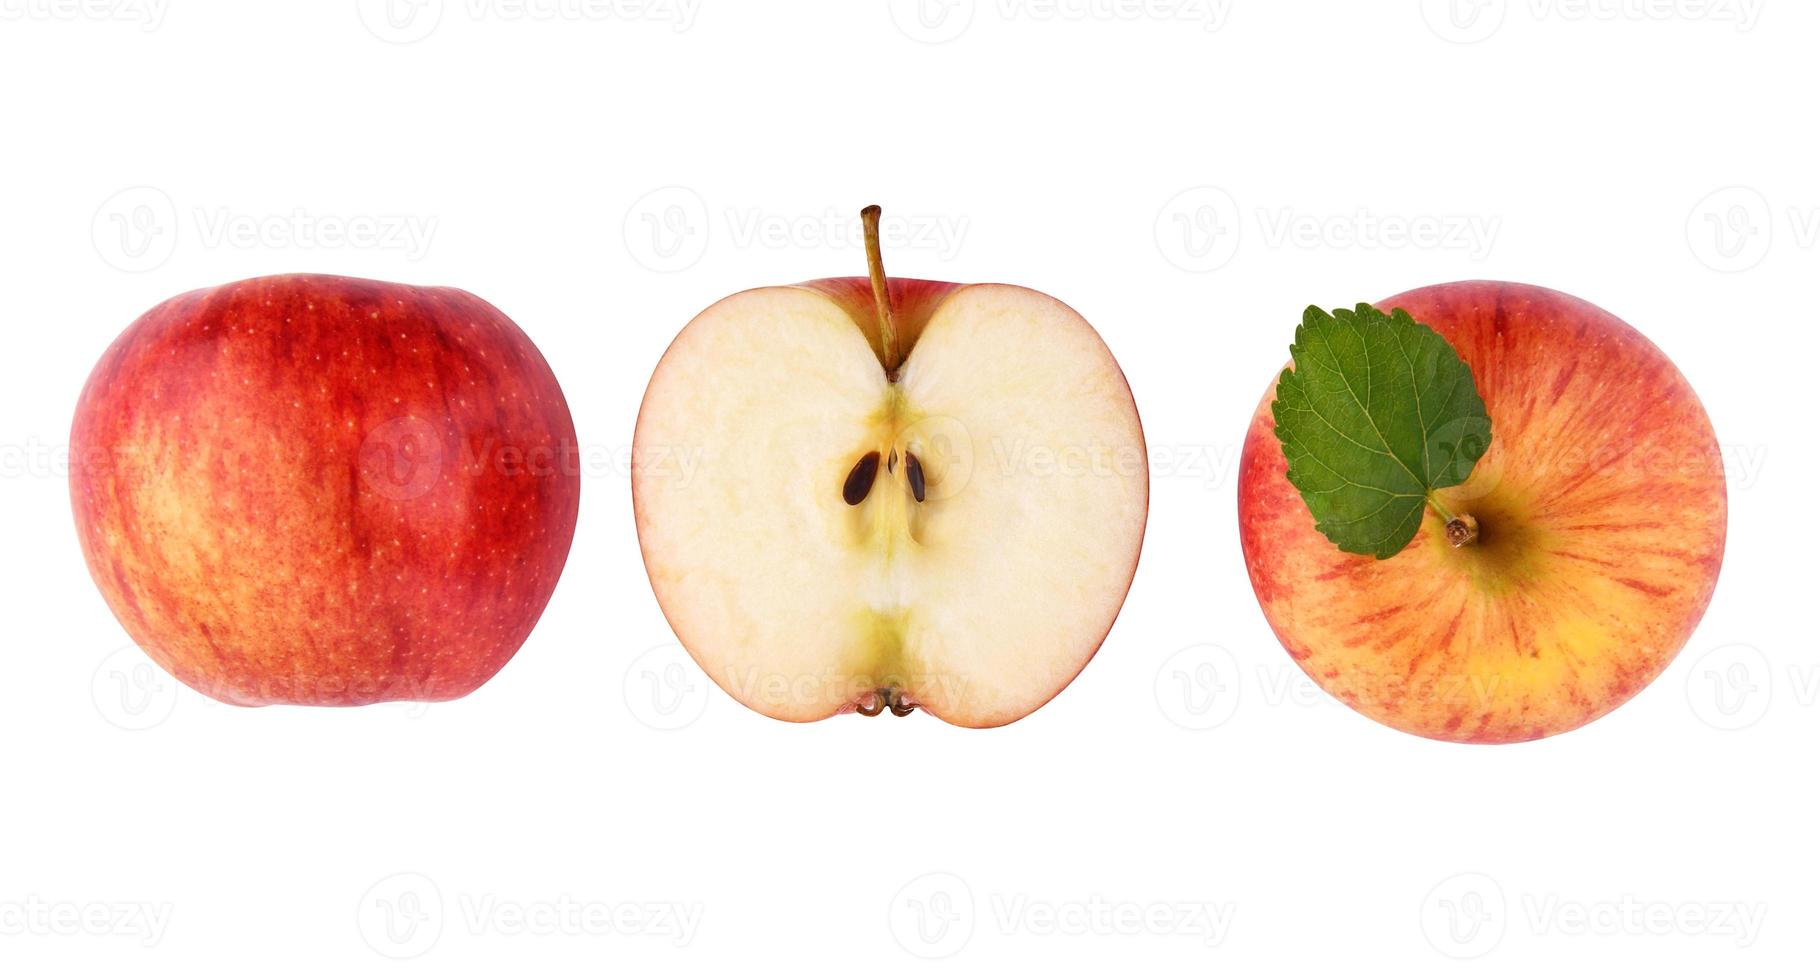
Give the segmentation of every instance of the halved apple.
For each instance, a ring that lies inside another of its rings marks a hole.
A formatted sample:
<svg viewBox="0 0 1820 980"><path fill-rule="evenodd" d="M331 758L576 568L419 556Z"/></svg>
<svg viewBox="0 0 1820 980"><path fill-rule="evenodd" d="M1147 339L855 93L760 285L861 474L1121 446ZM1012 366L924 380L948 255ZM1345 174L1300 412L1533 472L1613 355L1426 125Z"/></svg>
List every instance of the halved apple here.
<svg viewBox="0 0 1820 980"><path fill-rule="evenodd" d="M954 724L988 728L1023 718L1059 693L1097 651L1118 613L1135 572L1148 507L1148 466L1139 418L1123 373L1095 330L1073 310L1046 294L1006 284L965 285L884 278L874 206L863 211L871 276L748 290L723 299L696 317L674 341L654 373L639 415L633 451L633 502L645 563L659 603L682 644L721 688L754 710L783 720L814 721L844 712L907 714L917 707Z"/></svg>

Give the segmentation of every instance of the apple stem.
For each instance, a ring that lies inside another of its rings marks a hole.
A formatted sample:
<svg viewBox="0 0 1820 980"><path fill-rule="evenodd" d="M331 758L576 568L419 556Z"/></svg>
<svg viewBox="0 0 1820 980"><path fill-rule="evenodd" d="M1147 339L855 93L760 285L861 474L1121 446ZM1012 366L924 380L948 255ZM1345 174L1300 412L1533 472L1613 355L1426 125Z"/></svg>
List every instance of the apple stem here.
<svg viewBox="0 0 1820 980"><path fill-rule="evenodd" d="M1427 496L1427 503L1444 522L1444 532L1447 539L1453 547L1461 547L1477 540L1479 528L1476 519L1469 515L1454 515L1434 494L1430 492Z"/></svg>
<svg viewBox="0 0 1820 980"><path fill-rule="evenodd" d="M878 325L883 361L887 372L895 381L895 373L898 366L894 318L889 295L889 289L883 266L879 226L882 208L875 204L864 208L861 213L870 279L878 316Z"/></svg>

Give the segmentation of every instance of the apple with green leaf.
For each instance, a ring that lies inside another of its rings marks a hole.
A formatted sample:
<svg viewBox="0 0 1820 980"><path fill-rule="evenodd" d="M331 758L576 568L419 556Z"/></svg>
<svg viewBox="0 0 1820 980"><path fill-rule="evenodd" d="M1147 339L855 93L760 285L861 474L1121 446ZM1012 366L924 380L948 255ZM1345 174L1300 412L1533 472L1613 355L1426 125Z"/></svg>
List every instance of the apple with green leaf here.
<svg viewBox="0 0 1820 980"><path fill-rule="evenodd" d="M1709 421L1691 386L1662 352L1620 319L1580 299L1534 286L1476 280L1423 288L1351 310L1308 309L1291 348L1292 364L1265 395L1252 420L1241 457L1239 533L1252 584L1267 620L1296 663L1327 692L1376 721L1443 741L1500 743L1535 739L1576 728L1616 708L1654 679L1685 644L1713 595L1725 543L1727 501L1719 450Z"/></svg>
<svg viewBox="0 0 1820 980"><path fill-rule="evenodd" d="M1099 649L1132 582L1147 514L1148 472L1139 418L1124 377L1104 342L1081 316L1049 295L1006 284L969 285L886 278L879 253L876 206L863 211L870 275L748 290L714 303L682 330L653 373L636 425L632 481L638 535L654 592L678 639L717 683L744 704L775 718L807 722L846 712L907 714L918 708L957 725L988 728L1023 718L1059 693Z"/></svg>
<svg viewBox="0 0 1820 980"><path fill-rule="evenodd" d="M351 705L393 700L436 701L464 696L494 675L519 649L544 609L565 563L576 521L579 487L574 428L557 380L532 342L499 310L468 292L324 275L278 275L188 292L161 303L137 319L102 355L81 395L72 428L70 489L78 534L92 577L118 620L151 658L192 688L231 704Z"/></svg>

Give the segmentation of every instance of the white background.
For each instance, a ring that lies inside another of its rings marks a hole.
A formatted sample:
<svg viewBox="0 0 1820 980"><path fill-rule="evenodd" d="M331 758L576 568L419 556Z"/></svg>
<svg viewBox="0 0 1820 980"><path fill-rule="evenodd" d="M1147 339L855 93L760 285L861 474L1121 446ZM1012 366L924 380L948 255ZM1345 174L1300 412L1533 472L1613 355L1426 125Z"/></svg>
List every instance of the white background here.
<svg viewBox="0 0 1820 980"><path fill-rule="evenodd" d="M1812 802L1817 687L1812 617L1813 378L1820 148L1813 121L1816 4L1679 0L1331 3L934 0L916 4L451 0L255 4L185 0L0 0L0 250L6 327L0 377L5 675L0 691L0 971L11 976L936 976L1536 975L1775 976L1813 970L1820 902ZM874 200L886 206L889 269L900 276L1017 282L1059 295L1096 323L1129 375L1151 442L1154 485L1147 543L1129 602L1097 659L1052 705L1000 731L968 732L920 715L787 726L738 707L677 649L646 583L634 534L624 456L648 373L675 331L710 301L744 287L863 272L855 212ZM227 708L177 686L134 651L87 578L69 519L63 448L77 391L104 346L140 311L187 288L295 270L467 287L516 318L555 366L591 454L574 551L546 615L515 661L465 701L338 710ZM1316 692L1275 644L1253 600L1234 533L1236 446L1306 304L1343 305L1469 276L1533 281L1581 295L1625 317L1673 356L1705 400L1728 456L1732 534L1716 599L1689 646L1660 680L1606 720L1540 743L1482 748L1428 742L1375 725Z"/></svg>

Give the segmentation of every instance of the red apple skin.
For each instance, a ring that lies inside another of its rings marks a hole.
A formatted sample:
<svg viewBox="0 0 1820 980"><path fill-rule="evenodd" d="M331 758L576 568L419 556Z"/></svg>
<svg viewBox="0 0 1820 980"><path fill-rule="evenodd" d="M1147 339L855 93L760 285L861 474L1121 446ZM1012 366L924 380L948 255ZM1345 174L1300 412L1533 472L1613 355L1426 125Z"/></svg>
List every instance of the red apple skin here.
<svg viewBox="0 0 1820 980"><path fill-rule="evenodd" d="M71 431L71 494L78 534L92 577L129 635L160 665L197 691L232 704L352 705L391 700L438 701L464 696L492 677L521 646L544 609L565 562L578 512L579 478L574 428L557 380L530 340L497 309L467 292L320 275L280 275L190 292L162 303L136 320L101 357L81 395Z"/></svg>
<svg viewBox="0 0 1820 980"><path fill-rule="evenodd" d="M1376 304L1385 311L1400 307L1447 338L1469 366L1492 419L1493 442L1466 484L1437 494L1451 510L1477 518L1482 538L1459 549L1449 546L1432 511L1405 550L1385 561L1343 553L1319 532L1303 500L1290 482L1272 418L1273 384L1254 413L1241 457L1238 499L1241 542L1254 591L1274 632L1299 666L1326 691L1373 719L1407 732L1454 742L1505 743L1539 738L1576 728L1614 709L1655 679L1687 641L1713 595L1726 537L1726 494L1719 449L1706 414L1691 387L1664 354L1620 319L1573 296L1534 286L1474 280L1416 289Z"/></svg>

